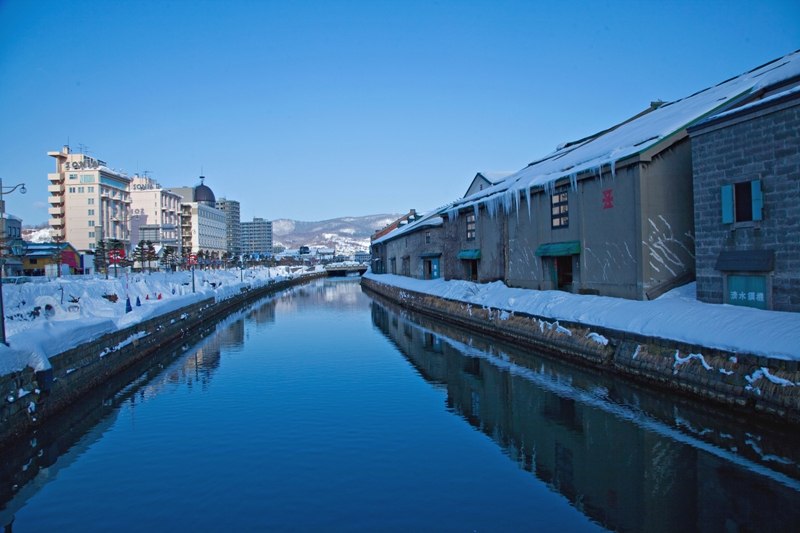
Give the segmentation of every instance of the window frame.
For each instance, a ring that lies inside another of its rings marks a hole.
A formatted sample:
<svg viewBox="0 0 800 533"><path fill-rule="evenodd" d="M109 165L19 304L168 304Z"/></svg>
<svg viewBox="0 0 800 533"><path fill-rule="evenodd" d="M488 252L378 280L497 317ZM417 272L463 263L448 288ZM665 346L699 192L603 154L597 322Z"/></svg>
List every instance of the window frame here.
<svg viewBox="0 0 800 533"><path fill-rule="evenodd" d="M467 214L466 217L466 241L474 241L476 238L476 218L475 214Z"/></svg>
<svg viewBox="0 0 800 533"><path fill-rule="evenodd" d="M561 190L550 196L551 204L550 214L551 218L551 229L561 229L569 227L569 197L567 188Z"/></svg>

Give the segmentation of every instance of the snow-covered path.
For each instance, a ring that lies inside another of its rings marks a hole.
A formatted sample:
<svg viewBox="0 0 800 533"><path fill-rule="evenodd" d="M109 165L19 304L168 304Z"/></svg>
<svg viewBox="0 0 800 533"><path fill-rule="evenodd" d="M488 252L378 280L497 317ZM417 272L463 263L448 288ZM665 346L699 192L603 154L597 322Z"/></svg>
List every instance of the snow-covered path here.
<svg viewBox="0 0 800 533"><path fill-rule="evenodd" d="M0 345L0 376L30 366L37 370L49 368L48 357L57 354L103 335L212 297L219 301L240 293L242 287L248 286L256 288L266 285L272 280L278 281L301 275L289 271L285 266L270 269L195 271L195 292L192 291L192 272L122 274L117 278L71 276L48 280L32 278L32 282L15 285L2 285L8 346ZM132 310L126 313L126 298L130 298Z"/></svg>
<svg viewBox="0 0 800 533"><path fill-rule="evenodd" d="M396 275L367 273L364 277L399 288L458 301L481 307L489 307L620 330L718 349L788 360L800 360L800 314L703 303L696 300L695 282L674 290L653 301L635 301L617 298L572 294L556 291L541 291L506 287L501 281L483 284L457 280L420 280Z"/></svg>

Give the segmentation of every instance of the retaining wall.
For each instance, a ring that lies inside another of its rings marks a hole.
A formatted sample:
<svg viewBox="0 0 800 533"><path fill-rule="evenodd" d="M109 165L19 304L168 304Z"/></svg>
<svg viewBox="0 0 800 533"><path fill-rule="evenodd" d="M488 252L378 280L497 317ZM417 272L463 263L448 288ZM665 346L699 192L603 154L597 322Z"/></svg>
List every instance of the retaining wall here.
<svg viewBox="0 0 800 533"><path fill-rule="evenodd" d="M731 352L665 339L567 321L558 321L525 313L511 312L489 307L482 307L399 288L362 277L362 286L414 311L563 358L631 377L648 384L681 392L731 407L738 412L755 414L761 417L800 425L800 373L797 362Z"/></svg>
<svg viewBox="0 0 800 533"><path fill-rule="evenodd" d="M251 301L292 286L325 276L325 272L273 283L254 289L245 286L240 294L218 302L210 298L112 333L50 357L51 369L36 373L31 367L0 377L0 446L50 417L95 387L104 384L112 376L155 353L169 343L189 336L206 325L220 315Z"/></svg>

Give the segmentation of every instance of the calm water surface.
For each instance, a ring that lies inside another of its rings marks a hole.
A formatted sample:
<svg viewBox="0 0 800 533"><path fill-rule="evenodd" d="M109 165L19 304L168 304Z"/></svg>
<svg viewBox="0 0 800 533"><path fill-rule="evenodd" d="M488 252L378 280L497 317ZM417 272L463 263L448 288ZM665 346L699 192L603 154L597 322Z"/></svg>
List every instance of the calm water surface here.
<svg viewBox="0 0 800 533"><path fill-rule="evenodd" d="M10 531L560 531L792 531L800 520L798 436L760 427L578 369L409 314L365 295L357 282L321 280L263 301L219 324L213 336L164 355L160 363L95 393L75 410L3 454L0 518Z"/></svg>

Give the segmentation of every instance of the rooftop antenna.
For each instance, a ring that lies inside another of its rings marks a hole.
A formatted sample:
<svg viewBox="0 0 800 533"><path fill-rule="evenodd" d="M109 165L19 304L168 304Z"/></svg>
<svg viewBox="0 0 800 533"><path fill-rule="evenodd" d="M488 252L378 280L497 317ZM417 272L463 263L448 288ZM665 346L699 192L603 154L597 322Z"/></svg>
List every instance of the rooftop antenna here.
<svg viewBox="0 0 800 533"><path fill-rule="evenodd" d="M78 147L81 154L83 155L87 155L89 151L89 147L85 145L82 143L78 143Z"/></svg>

